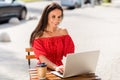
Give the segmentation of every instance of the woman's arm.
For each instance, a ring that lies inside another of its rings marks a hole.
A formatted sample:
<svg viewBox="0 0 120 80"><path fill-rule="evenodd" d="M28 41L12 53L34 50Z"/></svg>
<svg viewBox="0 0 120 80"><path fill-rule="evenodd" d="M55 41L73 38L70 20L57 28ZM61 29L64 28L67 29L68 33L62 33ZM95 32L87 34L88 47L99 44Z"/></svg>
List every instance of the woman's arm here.
<svg viewBox="0 0 120 80"><path fill-rule="evenodd" d="M60 71L62 74L63 72L63 67L64 69L63 65L59 66L58 66L50 61L50 60L45 57L46 56L41 55L39 58L41 63L42 62L43 62L47 64L47 67L53 70Z"/></svg>

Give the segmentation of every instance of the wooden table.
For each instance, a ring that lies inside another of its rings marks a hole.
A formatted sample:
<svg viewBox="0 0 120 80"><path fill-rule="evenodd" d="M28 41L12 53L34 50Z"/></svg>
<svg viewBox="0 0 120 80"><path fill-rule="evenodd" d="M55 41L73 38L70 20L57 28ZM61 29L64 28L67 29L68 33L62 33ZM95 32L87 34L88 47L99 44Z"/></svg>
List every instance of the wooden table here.
<svg viewBox="0 0 120 80"><path fill-rule="evenodd" d="M46 75L46 80L101 80L101 78L100 78L94 74L88 74L80 75L68 78L61 78L55 75L50 73L51 72L47 72ZM30 80L38 80L37 72L36 69L31 69L29 70L30 76Z"/></svg>

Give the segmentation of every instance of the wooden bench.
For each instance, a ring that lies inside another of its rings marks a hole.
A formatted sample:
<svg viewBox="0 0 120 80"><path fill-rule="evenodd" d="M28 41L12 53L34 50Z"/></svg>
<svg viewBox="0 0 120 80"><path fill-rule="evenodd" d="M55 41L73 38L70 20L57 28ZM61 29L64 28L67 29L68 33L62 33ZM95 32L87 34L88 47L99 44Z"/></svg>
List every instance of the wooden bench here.
<svg viewBox="0 0 120 80"><path fill-rule="evenodd" d="M27 52L26 57L26 58L28 61L29 69L31 66L31 59L36 59L35 55L30 53L34 52L33 51L32 48L25 48L25 52Z"/></svg>

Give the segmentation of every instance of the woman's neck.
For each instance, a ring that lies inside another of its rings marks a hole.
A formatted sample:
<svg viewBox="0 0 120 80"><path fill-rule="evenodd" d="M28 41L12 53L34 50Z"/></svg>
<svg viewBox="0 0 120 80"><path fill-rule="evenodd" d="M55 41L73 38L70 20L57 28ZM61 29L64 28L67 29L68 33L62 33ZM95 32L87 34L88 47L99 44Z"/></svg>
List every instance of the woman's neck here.
<svg viewBox="0 0 120 80"><path fill-rule="evenodd" d="M53 33L54 32L57 30L57 27L52 28L54 27L50 27L48 26L45 30L45 31Z"/></svg>

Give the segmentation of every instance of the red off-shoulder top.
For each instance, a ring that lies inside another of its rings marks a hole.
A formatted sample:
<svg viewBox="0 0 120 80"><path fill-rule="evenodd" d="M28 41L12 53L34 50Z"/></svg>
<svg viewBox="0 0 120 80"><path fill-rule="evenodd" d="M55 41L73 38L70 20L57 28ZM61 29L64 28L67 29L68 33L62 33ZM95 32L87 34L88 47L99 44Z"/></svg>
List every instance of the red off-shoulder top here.
<svg viewBox="0 0 120 80"><path fill-rule="evenodd" d="M39 56L42 55L43 55L47 58L52 62L57 65L59 65L57 66L64 64L62 62L63 56L66 56L67 54L74 53L74 44L70 36L68 35L64 35L60 36L49 37L45 38L47 37L43 38L38 38L34 40L32 47L35 55L38 60L40 61Z"/></svg>

